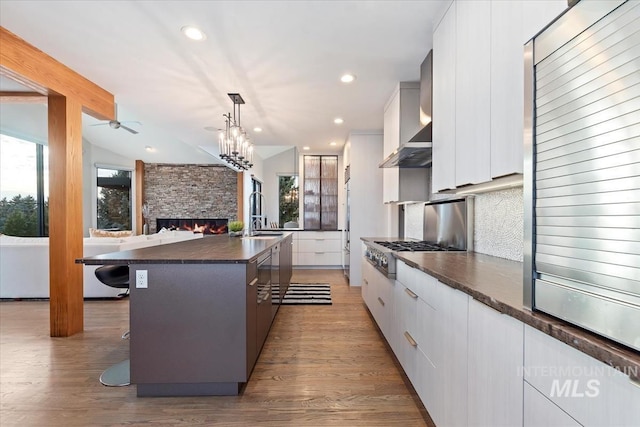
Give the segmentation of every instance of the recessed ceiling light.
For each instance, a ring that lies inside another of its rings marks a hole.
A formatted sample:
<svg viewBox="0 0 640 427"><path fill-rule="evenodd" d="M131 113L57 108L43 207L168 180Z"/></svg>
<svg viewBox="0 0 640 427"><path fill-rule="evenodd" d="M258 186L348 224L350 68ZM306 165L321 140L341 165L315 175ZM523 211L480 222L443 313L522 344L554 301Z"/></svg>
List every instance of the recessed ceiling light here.
<svg viewBox="0 0 640 427"><path fill-rule="evenodd" d="M258 127L254 127L253 130L255 132L262 132L262 128Z"/></svg>
<svg viewBox="0 0 640 427"><path fill-rule="evenodd" d="M205 40L206 39L206 35L199 29L195 27L191 26L185 26L181 28L181 32L187 37L192 40L199 41Z"/></svg>
<svg viewBox="0 0 640 427"><path fill-rule="evenodd" d="M306 150L310 150L310 147L308 146L303 146L303 150L308 151Z"/></svg>
<svg viewBox="0 0 640 427"><path fill-rule="evenodd" d="M343 119L338 117L339 118L335 118L334 121L335 124L341 124L345 121Z"/></svg>
<svg viewBox="0 0 640 427"><path fill-rule="evenodd" d="M146 147L145 145L145 150L148 152L154 152L155 150L156 149L152 147L147 145Z"/></svg>
<svg viewBox="0 0 640 427"><path fill-rule="evenodd" d="M331 146L335 146L338 144L334 141L331 141L330 144Z"/></svg>
<svg viewBox="0 0 640 427"><path fill-rule="evenodd" d="M347 73L347 74L342 75L340 79L342 83L349 83L353 82L356 78L356 76L352 74Z"/></svg>

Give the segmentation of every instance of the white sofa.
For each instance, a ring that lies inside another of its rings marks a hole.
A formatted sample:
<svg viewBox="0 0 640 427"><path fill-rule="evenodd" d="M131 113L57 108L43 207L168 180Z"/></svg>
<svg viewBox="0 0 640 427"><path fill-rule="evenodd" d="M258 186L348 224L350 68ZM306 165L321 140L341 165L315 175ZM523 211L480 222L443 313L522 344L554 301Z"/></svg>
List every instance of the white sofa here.
<svg viewBox="0 0 640 427"><path fill-rule="evenodd" d="M49 298L49 240L46 236L42 238L30 237L17 237L0 235L0 298L8 299L25 298ZM118 238L105 237L91 238L84 238L83 253L85 257L108 253L141 248L184 241L203 237L202 234L195 234L189 231L170 231L162 233ZM107 286L98 281L94 273L97 266L83 266L84 298L101 298L117 296L122 290Z"/></svg>

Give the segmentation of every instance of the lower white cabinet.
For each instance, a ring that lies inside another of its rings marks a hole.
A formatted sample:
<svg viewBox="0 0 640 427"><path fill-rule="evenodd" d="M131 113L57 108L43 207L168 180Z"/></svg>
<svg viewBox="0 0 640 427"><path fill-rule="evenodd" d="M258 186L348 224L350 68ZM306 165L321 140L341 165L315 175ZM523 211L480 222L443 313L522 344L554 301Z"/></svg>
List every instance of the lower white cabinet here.
<svg viewBox="0 0 640 427"><path fill-rule="evenodd" d="M582 426L577 421L572 418L565 412L525 381L524 386L524 414L523 427L563 427Z"/></svg>
<svg viewBox="0 0 640 427"><path fill-rule="evenodd" d="M511 426L522 425L523 417L523 383L522 370L524 346L524 324L516 319L501 313L471 298L469 303L468 338L468 418L470 426Z"/></svg>
<svg viewBox="0 0 640 427"><path fill-rule="evenodd" d="M298 267L303 266L315 267L342 266L342 243L340 231L295 231L293 238L293 265Z"/></svg>
<svg viewBox="0 0 640 427"><path fill-rule="evenodd" d="M437 426L635 426L640 425L640 387L630 381L628 376L512 317L499 312L421 271L397 261L397 281L389 280L363 258L362 262L363 280L361 295L431 417Z"/></svg>
<svg viewBox="0 0 640 427"><path fill-rule="evenodd" d="M587 426L640 426L640 386L632 383L627 375L530 326L525 325L524 379L527 383L552 402L580 424ZM532 412L527 410L527 404L525 400L525 414ZM534 425L530 421L525 418L525 424Z"/></svg>

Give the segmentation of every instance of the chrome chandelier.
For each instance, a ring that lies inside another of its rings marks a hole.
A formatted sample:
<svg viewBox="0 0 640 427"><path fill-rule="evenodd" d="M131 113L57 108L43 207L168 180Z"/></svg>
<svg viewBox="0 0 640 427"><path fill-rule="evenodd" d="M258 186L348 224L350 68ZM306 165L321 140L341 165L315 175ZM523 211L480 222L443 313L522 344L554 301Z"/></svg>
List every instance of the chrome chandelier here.
<svg viewBox="0 0 640 427"><path fill-rule="evenodd" d="M240 105L245 103L240 94L234 93L227 93L233 102L233 117L230 113L223 115L225 118L225 129L219 131L219 146L220 158L237 168L243 170L249 170L253 165L253 146L250 142L248 136L241 126L240 119ZM237 107L237 122L236 119L236 105Z"/></svg>

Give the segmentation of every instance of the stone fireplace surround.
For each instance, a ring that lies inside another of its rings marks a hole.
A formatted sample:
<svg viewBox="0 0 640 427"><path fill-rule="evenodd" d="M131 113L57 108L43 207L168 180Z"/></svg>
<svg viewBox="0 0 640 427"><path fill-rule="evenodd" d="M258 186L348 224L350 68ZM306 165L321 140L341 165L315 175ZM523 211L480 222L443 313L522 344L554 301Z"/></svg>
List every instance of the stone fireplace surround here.
<svg viewBox="0 0 640 427"><path fill-rule="evenodd" d="M155 233L161 229L156 223L156 218L163 219L223 219L229 221L236 220L238 210L237 189L237 172L223 165L178 164L144 163L144 180L143 201L149 205L149 215L147 219L150 233Z"/></svg>

